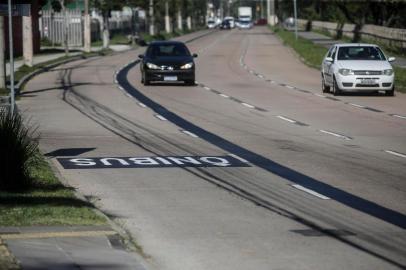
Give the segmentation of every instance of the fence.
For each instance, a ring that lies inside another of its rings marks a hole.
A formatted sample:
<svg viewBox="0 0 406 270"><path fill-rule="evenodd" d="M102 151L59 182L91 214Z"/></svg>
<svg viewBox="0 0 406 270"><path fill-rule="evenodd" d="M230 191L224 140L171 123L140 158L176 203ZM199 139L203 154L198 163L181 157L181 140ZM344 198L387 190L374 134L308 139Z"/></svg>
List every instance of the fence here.
<svg viewBox="0 0 406 270"><path fill-rule="evenodd" d="M63 44L65 32L65 17L63 13L54 12L50 10L43 10L40 20L40 24L41 38L45 38L54 44ZM66 17L68 36L68 45L74 47L79 46L83 46L83 31L84 29L82 12L79 10L66 10ZM118 32L130 33L131 25L131 16L123 16L117 17L109 18L109 29L111 34L114 34ZM91 38L93 41L102 39L102 33L103 17L95 15L91 20Z"/></svg>
<svg viewBox="0 0 406 270"><path fill-rule="evenodd" d="M391 28L380 26L366 24L368 25L364 25L360 31L361 36L379 43L384 43L390 46L398 48L402 50L402 51L406 51L406 29ZM327 31L334 35L341 31L343 35L348 37L353 38L355 30L355 24L342 24L330 22L318 21L312 21L311 25L313 29ZM298 20L298 25L302 28L307 28L308 20Z"/></svg>
<svg viewBox="0 0 406 270"><path fill-rule="evenodd" d="M50 10L43 10L42 15L40 19L41 37L46 38L54 44L63 44L65 35L67 30L68 42L68 46L82 46L83 42L83 22L81 12L80 10L66 10L66 18L64 13L57 13Z"/></svg>

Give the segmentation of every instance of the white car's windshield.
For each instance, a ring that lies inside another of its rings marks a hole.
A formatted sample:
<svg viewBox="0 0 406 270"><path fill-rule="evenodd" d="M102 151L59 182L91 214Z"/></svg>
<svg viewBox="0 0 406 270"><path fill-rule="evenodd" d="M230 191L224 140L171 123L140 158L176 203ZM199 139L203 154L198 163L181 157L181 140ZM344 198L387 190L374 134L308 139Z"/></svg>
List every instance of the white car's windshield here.
<svg viewBox="0 0 406 270"><path fill-rule="evenodd" d="M338 52L337 59L340 60L386 60L384 55L380 49L376 47L370 46L350 46L346 47L340 47Z"/></svg>

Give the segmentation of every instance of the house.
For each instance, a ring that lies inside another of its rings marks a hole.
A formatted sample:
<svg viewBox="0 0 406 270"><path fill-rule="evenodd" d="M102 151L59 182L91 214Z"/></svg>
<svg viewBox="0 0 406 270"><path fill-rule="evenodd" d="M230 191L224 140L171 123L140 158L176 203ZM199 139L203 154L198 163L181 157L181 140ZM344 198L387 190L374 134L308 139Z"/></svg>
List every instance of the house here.
<svg viewBox="0 0 406 270"><path fill-rule="evenodd" d="M39 4L39 0L13 0L12 4L31 4L31 13L32 21L31 19L33 35L33 48L34 54L40 52L40 42L39 19L39 12L40 8ZM23 20L21 16L13 16L13 48L14 56L21 56L23 53ZM6 54L8 57L9 39L9 35L8 16L4 16L5 38L5 42ZM7 0L0 0L0 4L7 5Z"/></svg>

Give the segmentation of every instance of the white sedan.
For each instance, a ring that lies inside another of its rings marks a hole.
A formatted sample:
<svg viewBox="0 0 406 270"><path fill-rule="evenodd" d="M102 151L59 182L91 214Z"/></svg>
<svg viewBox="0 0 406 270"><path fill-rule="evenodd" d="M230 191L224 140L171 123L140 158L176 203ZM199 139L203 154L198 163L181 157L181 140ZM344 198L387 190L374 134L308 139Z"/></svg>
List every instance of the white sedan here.
<svg viewBox="0 0 406 270"><path fill-rule="evenodd" d="M347 44L336 44L331 47L323 60L321 69L322 83L322 88L323 92L332 91L334 95L338 95L344 92L369 91L385 91L386 96L394 96L394 71L390 63L396 60L394 57L387 58L382 51L377 45L371 44L345 43Z"/></svg>

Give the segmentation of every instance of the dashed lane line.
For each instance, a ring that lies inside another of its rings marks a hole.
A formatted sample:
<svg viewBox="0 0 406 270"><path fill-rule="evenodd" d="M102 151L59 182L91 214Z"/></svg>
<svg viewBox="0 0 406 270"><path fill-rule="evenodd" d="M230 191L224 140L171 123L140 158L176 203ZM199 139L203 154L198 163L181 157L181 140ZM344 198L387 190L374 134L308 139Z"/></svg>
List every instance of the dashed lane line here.
<svg viewBox="0 0 406 270"><path fill-rule="evenodd" d="M314 191L310 189L309 189L297 184L294 184L291 186L299 190L303 191L316 197L324 200L329 200L330 198Z"/></svg>
<svg viewBox="0 0 406 270"><path fill-rule="evenodd" d="M160 120L162 121L166 121L168 120L164 117L158 114L153 115Z"/></svg>
<svg viewBox="0 0 406 270"><path fill-rule="evenodd" d="M195 138L199 138L200 137L195 134L189 131L185 130L181 130L181 132L187 135Z"/></svg>
<svg viewBox="0 0 406 270"><path fill-rule="evenodd" d="M392 114L390 115L397 118L406 119L406 116L394 114Z"/></svg>
<svg viewBox="0 0 406 270"><path fill-rule="evenodd" d="M137 103L140 107L147 108L147 106L143 103L139 102Z"/></svg>
<svg viewBox="0 0 406 270"><path fill-rule="evenodd" d="M403 154L395 151L389 150L385 150L386 153L394 155L399 157L406 158L406 154Z"/></svg>
<svg viewBox="0 0 406 270"><path fill-rule="evenodd" d="M341 134L336 133L331 131L323 130L322 129L318 131L320 131L320 132L330 135L343 139L347 140L351 140L353 139L349 137Z"/></svg>
<svg viewBox="0 0 406 270"><path fill-rule="evenodd" d="M240 103L244 106L245 106L249 108L253 109L256 107L252 105L244 102Z"/></svg>
<svg viewBox="0 0 406 270"><path fill-rule="evenodd" d="M278 118L291 123L295 123L298 122L294 120L283 116L278 115L277 118Z"/></svg>

